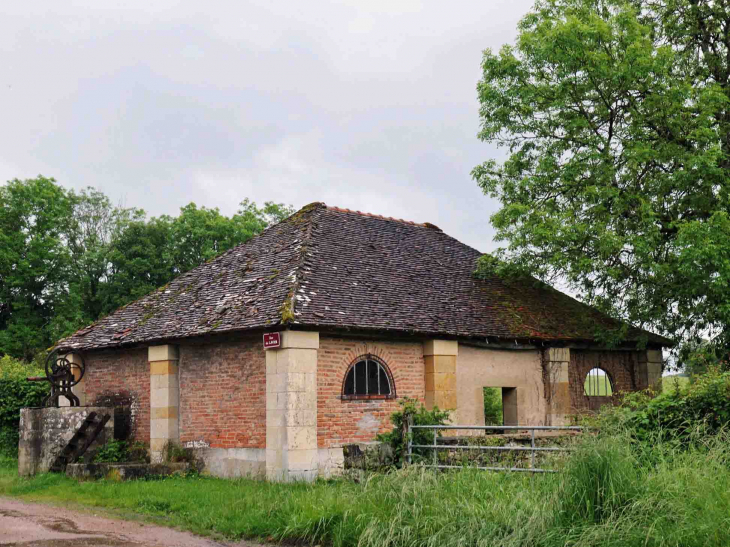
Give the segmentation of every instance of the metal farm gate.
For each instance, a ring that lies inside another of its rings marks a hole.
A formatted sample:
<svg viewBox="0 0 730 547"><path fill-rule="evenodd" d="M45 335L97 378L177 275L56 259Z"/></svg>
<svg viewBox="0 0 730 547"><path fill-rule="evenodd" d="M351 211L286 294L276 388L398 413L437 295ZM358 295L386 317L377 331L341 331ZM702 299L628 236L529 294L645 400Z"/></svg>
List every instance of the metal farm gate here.
<svg viewBox="0 0 730 547"><path fill-rule="evenodd" d="M421 452L419 462L426 467L440 469L455 469L469 467L482 470L539 473L555 473L556 470L537 467L536 462L536 455L550 453L570 452L572 448L564 446L537 446L535 432L560 431L568 431L581 432L583 428L575 426L474 426L452 425L408 425L407 463L413 463L416 449ZM466 451L470 453L479 452L516 453L529 454L529 460L524 461L528 467L516 467L473 465L465 464L457 465L447 462L443 462L439 455L439 451ZM438 432L451 430L504 431L517 433L522 432L529 432L530 446L507 446L472 444L458 444L471 439L479 440L488 439L492 435L440 438ZM413 441L416 430L433 430L433 441L429 444L415 444ZM422 456L424 451L430 451L430 458Z"/></svg>

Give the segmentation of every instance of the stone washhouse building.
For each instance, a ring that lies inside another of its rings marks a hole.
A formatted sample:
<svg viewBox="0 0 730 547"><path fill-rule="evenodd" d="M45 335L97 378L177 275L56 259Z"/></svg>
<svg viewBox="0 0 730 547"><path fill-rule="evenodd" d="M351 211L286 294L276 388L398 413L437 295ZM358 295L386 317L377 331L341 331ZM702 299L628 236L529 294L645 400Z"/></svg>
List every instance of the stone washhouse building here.
<svg viewBox="0 0 730 547"><path fill-rule="evenodd" d="M452 411L452 422L465 425L484 424L484 387L502 387L505 425L561 425L572 414L612 400L603 393L588 397L585 380L590 370L600 369L614 392L645 389L661 380L661 348L671 342L654 334L630 328L623 346L607 351L596 339L597 327L618 328L620 323L541 283L473 276L480 252L452 238L431 224L419 224L313 203L244 244L175 279L172 283L59 342L58 348L84 357L87 372L76 390L84 405L129 407L129 436L149 444L154 457L169 440L194 449L210 473L222 476L264 476L275 480L308 479L333 472L342 464L344 445L374 441L376 434L391 429L389 419L400 399L411 398ZM264 334L274 346L279 332L279 347L264 348Z"/></svg>

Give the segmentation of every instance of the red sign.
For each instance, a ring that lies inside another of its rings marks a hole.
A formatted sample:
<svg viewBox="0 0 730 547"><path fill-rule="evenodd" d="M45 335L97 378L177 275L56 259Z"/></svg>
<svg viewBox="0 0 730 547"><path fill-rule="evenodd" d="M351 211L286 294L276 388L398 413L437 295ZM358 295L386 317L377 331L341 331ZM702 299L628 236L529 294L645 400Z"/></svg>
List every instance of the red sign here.
<svg viewBox="0 0 730 547"><path fill-rule="evenodd" d="M265 333L263 336L263 343L264 349L273 349L281 347L281 333L277 332L272 333Z"/></svg>

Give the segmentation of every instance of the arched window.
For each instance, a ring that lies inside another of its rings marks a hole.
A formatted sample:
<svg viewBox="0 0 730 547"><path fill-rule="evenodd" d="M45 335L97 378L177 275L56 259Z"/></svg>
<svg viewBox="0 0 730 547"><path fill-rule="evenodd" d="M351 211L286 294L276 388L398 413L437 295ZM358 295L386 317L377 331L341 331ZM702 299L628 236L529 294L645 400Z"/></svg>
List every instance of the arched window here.
<svg viewBox="0 0 730 547"><path fill-rule="evenodd" d="M365 355L356 359L347 371L343 384L342 399L386 399L395 397L395 387L391 374L384 362L370 355Z"/></svg>
<svg viewBox="0 0 730 547"><path fill-rule="evenodd" d="M586 396L590 397L609 396L613 396L613 387L610 377L606 371L597 367L590 370L587 375L584 382L584 391Z"/></svg>

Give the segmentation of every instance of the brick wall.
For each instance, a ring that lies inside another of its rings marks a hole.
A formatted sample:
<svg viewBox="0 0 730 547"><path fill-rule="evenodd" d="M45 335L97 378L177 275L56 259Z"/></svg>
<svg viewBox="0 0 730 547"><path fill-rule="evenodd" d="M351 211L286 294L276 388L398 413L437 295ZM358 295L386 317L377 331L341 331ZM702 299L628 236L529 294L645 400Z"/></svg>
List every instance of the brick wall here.
<svg viewBox="0 0 730 547"><path fill-rule="evenodd" d="M185 345L180 347L179 377L180 387L179 423L181 443L201 441L213 448L265 448L266 438L266 375L265 356L260 336L233 341L218 342L202 345Z"/></svg>
<svg viewBox="0 0 730 547"><path fill-rule="evenodd" d="M83 384L87 406L129 406L130 412L127 435L132 439L148 443L150 436L150 379L147 348L139 349L92 353L85 355L86 369Z"/></svg>
<svg viewBox="0 0 730 547"><path fill-rule="evenodd" d="M638 363L641 352L617 351L583 351L571 349L570 356L569 379L571 406L573 411L596 410L602 405L616 401L616 398L606 397L586 397L584 389L584 382L589 371L593 368L601 368L607 372L611 381L614 393L642 390L647 388L639 379L638 370Z"/></svg>
<svg viewBox="0 0 730 547"><path fill-rule="evenodd" d="M424 401L424 374L423 347L421 343L392 342L371 342L321 336L318 355L318 448L332 448L351 443L373 441L377 433L391 430L390 414L398 409L397 400L341 400L342 385L347 370L356 358L369 353L378 357L387 365L393 376L397 398L409 397Z"/></svg>

